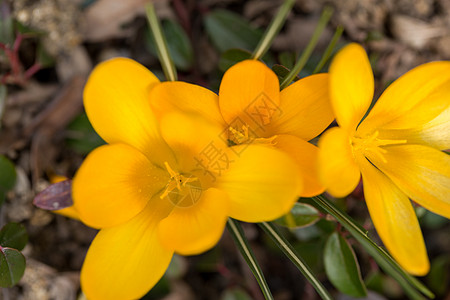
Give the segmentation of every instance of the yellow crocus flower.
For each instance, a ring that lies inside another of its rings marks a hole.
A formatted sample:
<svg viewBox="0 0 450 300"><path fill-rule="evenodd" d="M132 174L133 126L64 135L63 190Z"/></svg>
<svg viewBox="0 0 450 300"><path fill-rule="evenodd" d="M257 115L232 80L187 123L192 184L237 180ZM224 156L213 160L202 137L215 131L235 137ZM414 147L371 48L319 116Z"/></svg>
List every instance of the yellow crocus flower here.
<svg viewBox="0 0 450 300"><path fill-rule="evenodd" d="M84 105L90 121L97 132L108 144L98 148L89 154L74 177L72 194L76 211L83 222L100 230L89 248L81 273L81 286L89 300L135 299L144 295L163 275L174 252L184 255L198 254L213 247L221 237L228 216L247 222L269 221L288 212L297 199L302 182L293 165L292 159L281 151L262 145L249 145L244 151L241 146L230 147L221 139L222 127L197 114L174 112L167 113L157 121L150 105L153 95L152 90L162 84L151 72L136 62L122 57L99 64L93 71L84 89ZM204 95L218 101L212 92ZM194 90L205 90L199 87L190 86ZM190 94L184 94L186 98L192 99Z"/></svg>
<svg viewBox="0 0 450 300"><path fill-rule="evenodd" d="M303 178L304 186L299 196L310 197L324 192L324 186L318 181L316 162L319 149L308 141L319 135L332 122L333 118L328 90L328 74L317 74L301 79L280 91L279 81L275 73L262 62L255 60L245 60L234 65L226 71L220 85L219 98L212 92L184 82L165 82L152 89L152 106L158 116L175 109L184 112L199 113L223 128L222 138L233 145L269 145L286 153L295 160L299 176Z"/></svg>
<svg viewBox="0 0 450 300"><path fill-rule="evenodd" d="M413 69L398 79L385 90L365 119L363 119L372 101L374 90L374 80L367 55L361 45L349 44L337 54L330 67L330 94L332 106L339 126L326 131L319 141L319 175L329 193L337 197L346 196L356 187L362 177L365 198L374 226L386 247L401 266L413 275L425 275L429 270L429 263L424 242L415 212L409 198L432 212L450 218L450 156L442 151L450 148L450 62L444 61L427 63Z"/></svg>

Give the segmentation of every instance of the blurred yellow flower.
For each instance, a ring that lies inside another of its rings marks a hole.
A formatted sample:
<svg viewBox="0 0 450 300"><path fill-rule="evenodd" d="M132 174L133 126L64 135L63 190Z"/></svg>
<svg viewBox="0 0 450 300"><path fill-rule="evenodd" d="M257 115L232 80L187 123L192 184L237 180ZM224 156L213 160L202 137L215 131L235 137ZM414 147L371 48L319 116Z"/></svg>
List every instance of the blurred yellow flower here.
<svg viewBox="0 0 450 300"><path fill-rule="evenodd" d="M78 171L73 181L73 196L75 208L83 222L90 226L101 229L89 249L81 273L82 289L90 300L136 299L144 295L163 275L174 252L185 255L197 254L212 248L221 237L228 216L244 221L251 222L268 221L287 213L295 202L302 183L294 168L292 159L281 151L262 145L250 145L242 152L241 146L229 147L221 137L222 128L204 117L192 113L168 112L157 121L149 103L155 95L151 92L161 84L155 76L140 64L128 59L118 58L103 63L95 68L86 85L84 92L84 103L87 114L94 128L109 145L99 147L88 156ZM200 87L189 85L190 90L178 91L178 86L174 86L172 93L197 92L197 96L212 97L211 101L217 101L217 96ZM190 93L180 95L194 101Z"/></svg>
<svg viewBox="0 0 450 300"><path fill-rule="evenodd" d="M428 63L415 68L392 83L381 96L365 119L363 119L372 101L374 89L374 80L368 58L363 48L356 44L350 44L337 54L330 67L330 92L332 106L339 126L326 131L319 142L319 175L328 192L337 197L346 196L356 187L362 177L366 202L377 232L392 255L409 273L416 275L425 275L429 270L429 263L421 231L410 199L439 215L450 218L450 156L442 151L450 148L450 62L445 61Z"/></svg>
<svg viewBox="0 0 450 300"><path fill-rule="evenodd" d="M317 195L323 192L324 188L318 180L316 162L319 149L308 141L319 135L334 119L329 99L328 86L328 74L319 74L306 77L292 84L280 92L279 82L275 73L262 62L254 60L245 60L233 66L226 71L220 85L219 98L214 93L205 89L201 90L189 84L182 82L164 82L152 90L152 106L158 115L163 115L167 111L171 111L175 108L180 111L200 114L223 128L222 138L233 145L254 145L259 144L271 146L288 154L295 160L298 172L303 179L304 184L300 195L307 197Z"/></svg>

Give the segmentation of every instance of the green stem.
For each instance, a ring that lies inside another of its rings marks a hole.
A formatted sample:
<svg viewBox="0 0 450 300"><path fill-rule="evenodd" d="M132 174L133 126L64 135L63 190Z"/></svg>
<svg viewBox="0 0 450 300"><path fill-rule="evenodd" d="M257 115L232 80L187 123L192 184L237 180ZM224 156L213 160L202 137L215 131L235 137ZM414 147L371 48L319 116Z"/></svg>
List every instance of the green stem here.
<svg viewBox="0 0 450 300"><path fill-rule="evenodd" d="M343 27L339 25L336 29L336 30L331 40L322 57L312 74L315 74L319 72L323 67L330 57L335 47L343 32Z"/></svg>
<svg viewBox="0 0 450 300"><path fill-rule="evenodd" d="M263 36L252 55L252 58L256 60L260 59L267 51L272 43L273 40L278 33L285 22L287 16L291 10L296 0L286 0L280 8L269 26L265 32Z"/></svg>
<svg viewBox="0 0 450 300"><path fill-rule="evenodd" d="M417 289L429 298L434 298L434 294L418 280L406 272L385 250L380 247L369 238L366 231L362 228L346 214L338 209L333 203L323 196L317 196L312 198L317 205L329 214L333 216L340 224L348 230L348 231L366 250L376 261L380 267L398 281L410 298L419 300L425 298L415 290Z"/></svg>
<svg viewBox="0 0 450 300"><path fill-rule="evenodd" d="M152 34L154 38L158 54L159 59L165 76L168 81L177 81L177 76L176 69L171 58L167 45L166 39L162 32L160 24L157 16L156 15L153 3L146 4L146 12L147 18Z"/></svg>
<svg viewBox="0 0 450 300"><path fill-rule="evenodd" d="M247 263L255 277L266 300L273 300L273 297L259 265L255 258L253 252L249 246L242 229L239 223L235 220L229 218L227 223L227 227L235 242L240 251Z"/></svg>
<svg viewBox="0 0 450 300"><path fill-rule="evenodd" d="M328 292L321 283L314 275L312 271L292 246L284 237L273 224L269 223L263 222L259 223L260 227L270 236L275 243L284 253L297 267L306 278L316 290L322 299L331 300L332 298Z"/></svg>
<svg viewBox="0 0 450 300"><path fill-rule="evenodd" d="M333 9L330 7L325 7L319 20L319 22L308 44L303 52L301 56L293 68L281 83L280 88L283 89L287 87L292 81L301 71L311 55L322 33L329 21L333 13Z"/></svg>

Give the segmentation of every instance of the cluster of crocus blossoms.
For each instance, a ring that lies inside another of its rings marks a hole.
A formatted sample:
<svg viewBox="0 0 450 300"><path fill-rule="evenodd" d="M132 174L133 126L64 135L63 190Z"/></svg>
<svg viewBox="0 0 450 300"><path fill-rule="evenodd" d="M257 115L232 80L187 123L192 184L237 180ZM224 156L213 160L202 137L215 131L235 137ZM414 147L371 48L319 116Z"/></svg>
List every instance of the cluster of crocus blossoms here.
<svg viewBox="0 0 450 300"><path fill-rule="evenodd" d="M108 144L98 148L89 154L74 178L72 195L78 216L86 225L101 229L89 248L81 273L82 289L89 300L135 299L144 295L163 275L174 253L185 255L199 254L213 247L221 237L228 217L247 222L270 221L287 213L300 196L310 196L320 194L324 189L319 182L314 163L318 155L318 148L307 141L317 136L332 122L333 117L328 98L328 74L319 74L299 81L280 92L278 78L267 66L257 61L245 61L237 64L226 72L218 95L202 87L182 82L161 82L148 70L136 62L122 57L99 64L90 76L84 91L84 105L90 121L97 132Z"/></svg>
<svg viewBox="0 0 450 300"><path fill-rule="evenodd" d="M387 88L365 118L364 117L372 101L374 89L374 80L368 58L363 48L356 44L350 44L337 54L330 67L330 99L339 127L335 127L324 133L319 142L319 175L327 190L336 197L347 196L358 184L362 175L365 198L370 215L376 229L384 244L396 260L410 273L416 275L425 275L429 269L429 263L423 239L417 218L410 199L437 214L450 218L450 156L442 151L450 148L450 62L446 61L428 63L415 68L398 79Z"/></svg>
<svg viewBox="0 0 450 300"><path fill-rule="evenodd" d="M218 95L207 89L183 82L161 82L148 70L136 62L123 58L112 59L97 66L88 80L84 93L85 110L94 128L108 144L95 149L86 159L73 180L74 209L85 224L100 230L90 247L81 274L82 289L89 300L138 299L155 285L164 273L174 253L185 255L199 254L213 247L219 240L229 217L248 222L270 221L287 213L300 196L309 197L320 194L326 189L334 196L344 196L356 188L362 172L367 203L375 225L384 243L401 265L414 274L424 274L428 269L426 253L415 214L408 197L434 212L450 217L448 197L450 172L449 156L439 150L449 148L449 111L450 67L448 62L430 63L408 73L389 88L365 120L359 123L370 104L373 94L373 79L366 55L360 46L350 45L337 55L328 74L318 74L301 79L281 91L277 77L267 66L257 60L247 60L236 64L224 74ZM340 126L327 131L321 139L318 148L309 142L329 126L335 116Z"/></svg>

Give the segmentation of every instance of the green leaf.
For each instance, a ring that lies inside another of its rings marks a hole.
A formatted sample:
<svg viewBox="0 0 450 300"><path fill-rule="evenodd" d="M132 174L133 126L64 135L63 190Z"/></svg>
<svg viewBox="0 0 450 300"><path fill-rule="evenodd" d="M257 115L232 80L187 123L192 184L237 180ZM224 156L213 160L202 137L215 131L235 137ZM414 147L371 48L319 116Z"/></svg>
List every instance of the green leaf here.
<svg viewBox="0 0 450 300"><path fill-rule="evenodd" d="M446 218L428 211L426 211L423 217L420 221L426 228L436 230L442 227L450 221Z"/></svg>
<svg viewBox="0 0 450 300"><path fill-rule="evenodd" d="M167 276L163 276L157 283L146 295L139 299L142 300L154 300L163 299L166 297L165 296L169 295L171 291L170 282Z"/></svg>
<svg viewBox="0 0 450 300"><path fill-rule="evenodd" d="M448 285L444 284L449 282L450 274L450 258L448 255L444 255L437 258L432 261L431 266L430 272L427 277L427 282L430 288L438 295L443 295L448 287Z"/></svg>
<svg viewBox="0 0 450 300"><path fill-rule="evenodd" d="M25 228L23 225L16 223L7 223L0 231L0 247L6 247L13 248L18 250L22 250L28 242L28 236Z"/></svg>
<svg viewBox="0 0 450 300"><path fill-rule="evenodd" d="M249 22L237 14L223 10L215 10L207 15L204 20L205 27L208 35L220 52L224 52L229 49L234 48L239 48L251 51L257 46L263 34L262 31L251 26Z"/></svg>
<svg viewBox="0 0 450 300"><path fill-rule="evenodd" d="M11 287L19 281L23 275L25 270L25 257L18 250L9 248L0 248L0 287Z"/></svg>
<svg viewBox="0 0 450 300"><path fill-rule="evenodd" d="M18 21L19 20L14 20L14 27L15 31L21 34L26 34L28 38L29 37L34 36L32 37L40 36L44 36L48 34L48 33L42 30L35 29Z"/></svg>
<svg viewBox="0 0 450 300"><path fill-rule="evenodd" d="M11 46L13 44L14 40L13 20L10 9L8 1L6 1L0 0L0 43L6 44Z"/></svg>
<svg viewBox="0 0 450 300"><path fill-rule="evenodd" d="M351 247L348 243L339 233L335 232L328 239L325 246L324 257L324 263L326 274L333 285L341 292L354 297L365 297L367 293L366 289L361 277L359 265L355 255Z"/></svg>
<svg viewBox="0 0 450 300"><path fill-rule="evenodd" d="M282 65L277 64L272 66L272 70L277 76L280 82L281 82L289 75L291 71L289 69ZM293 80L294 81L296 81L300 79L300 77L296 76L295 76Z"/></svg>
<svg viewBox="0 0 450 300"><path fill-rule="evenodd" d="M322 195L311 198L317 206L335 218L366 250L375 260L379 266L399 283L410 298L420 300L425 299L419 292L419 291L429 298L434 298L433 294L425 285L405 271L384 249L380 247L367 236L367 231L358 224L349 216L344 212L339 209L329 200Z"/></svg>
<svg viewBox="0 0 450 300"><path fill-rule="evenodd" d="M240 49L229 49L222 53L222 54L219 61L219 69L223 72L224 72L235 64L241 61L245 60L250 59L252 54L248 51Z"/></svg>
<svg viewBox="0 0 450 300"><path fill-rule="evenodd" d="M284 51L286 52L283 52L278 55L278 59L281 65L287 68L288 69L292 69L294 66L296 59L296 53L290 52Z"/></svg>
<svg viewBox="0 0 450 300"><path fill-rule="evenodd" d="M293 245L295 249L301 256L309 267L311 267L312 271L316 274L322 273L324 269L323 264L323 255L326 238L325 240L323 236L321 238L310 241L299 241L294 243Z"/></svg>
<svg viewBox="0 0 450 300"><path fill-rule="evenodd" d="M55 61L54 59L48 52L45 48L43 43L41 42L39 42L36 52L36 60L42 68L47 68L51 67L55 65Z"/></svg>
<svg viewBox="0 0 450 300"><path fill-rule="evenodd" d="M239 288L234 288L230 289L227 289L221 298L221 300L252 300L252 299L243 289Z"/></svg>
<svg viewBox="0 0 450 300"><path fill-rule="evenodd" d="M280 225L290 228L296 228L309 226L315 224L319 219L319 212L317 209L310 205L302 203L295 203L295 204L289 213L278 219L274 221Z"/></svg>
<svg viewBox="0 0 450 300"><path fill-rule="evenodd" d="M95 131L89 121L85 112L76 118L68 125L66 133L66 141L67 145L75 151L81 154L87 154L94 149L106 143L102 139Z"/></svg>
<svg viewBox="0 0 450 300"><path fill-rule="evenodd" d="M16 173L14 164L8 159L4 156L0 154L0 193L6 193L6 192L14 187L16 180Z"/></svg>
<svg viewBox="0 0 450 300"><path fill-rule="evenodd" d="M4 110L6 102L7 93L7 89L6 85L1 85L0 83L0 122L1 120L3 115ZM0 129L1 127L1 122L0 123Z"/></svg>
<svg viewBox="0 0 450 300"><path fill-rule="evenodd" d="M184 71L189 70L192 66L194 59L194 55L192 46L190 40L182 27L176 21L168 19L162 22L162 28L166 38L168 45L168 49L174 63L177 68Z"/></svg>
<svg viewBox="0 0 450 300"><path fill-rule="evenodd" d="M388 299L397 299L403 297L404 293L401 287L397 281L391 277L384 274L378 271L370 273L366 276L365 281L366 286L368 290L376 292L384 296Z"/></svg>
<svg viewBox="0 0 450 300"><path fill-rule="evenodd" d="M166 271L165 276L170 279L179 279L183 277L186 274L187 270L187 265L186 261L184 257L178 255L174 255Z"/></svg>

